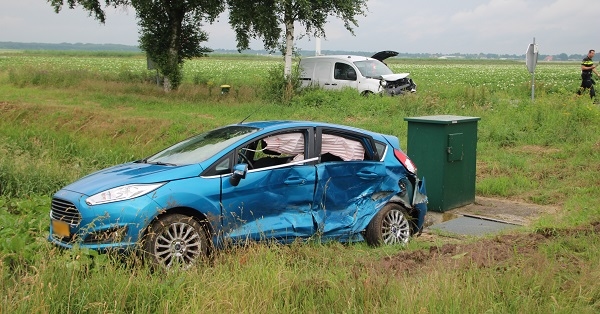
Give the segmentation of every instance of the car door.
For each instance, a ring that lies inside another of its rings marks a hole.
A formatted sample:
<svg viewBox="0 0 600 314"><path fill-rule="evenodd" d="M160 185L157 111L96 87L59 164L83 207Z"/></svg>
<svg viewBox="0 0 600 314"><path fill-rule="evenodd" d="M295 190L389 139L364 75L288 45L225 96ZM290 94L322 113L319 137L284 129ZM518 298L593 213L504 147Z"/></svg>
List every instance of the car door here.
<svg viewBox="0 0 600 314"><path fill-rule="evenodd" d="M391 193L382 191L382 185L387 176L385 164L379 160L379 156L373 148L373 140L368 136L359 133L322 128L318 128L317 133L317 146L316 151L320 156L320 161L316 166L318 180L314 200L316 205L314 213L319 233L326 237L337 238L351 238L364 229L371 219L390 197Z"/></svg>
<svg viewBox="0 0 600 314"><path fill-rule="evenodd" d="M357 74L355 68L351 65L347 63L343 62L336 62L334 66L334 73L333 77L332 86L336 86L336 89L340 89L348 87L348 88L352 88L356 89L358 84L357 81Z"/></svg>
<svg viewBox="0 0 600 314"><path fill-rule="evenodd" d="M237 186L233 186L229 180L223 180L222 187L223 230L226 237L231 238L234 242L249 239L254 240L277 239L283 242L290 242L299 237L303 238L312 236L315 230L312 212L316 179L316 173L314 165L316 158L311 160L303 157L312 154L310 147L313 145L314 131L308 128L292 131L296 134L302 134L303 142L302 147L303 153L295 161L293 157L286 163L257 168L250 167L246 175ZM253 155L257 153L257 144L248 143L238 148L238 153L250 153L243 161L239 156L237 162L252 163ZM287 130L283 133L289 134L291 130ZM262 142L259 138L255 143ZM273 136L278 134L269 134Z"/></svg>

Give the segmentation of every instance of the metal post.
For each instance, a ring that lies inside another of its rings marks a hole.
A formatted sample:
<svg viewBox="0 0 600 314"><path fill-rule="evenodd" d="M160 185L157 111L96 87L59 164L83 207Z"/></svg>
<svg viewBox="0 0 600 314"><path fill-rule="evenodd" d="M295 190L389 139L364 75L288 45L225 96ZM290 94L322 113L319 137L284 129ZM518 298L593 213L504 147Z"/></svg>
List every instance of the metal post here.
<svg viewBox="0 0 600 314"><path fill-rule="evenodd" d="M534 101L535 81L535 68L537 63L538 53L537 45L535 43L535 36L533 39L533 43L529 45L529 46L526 53L526 65L528 69L532 76L531 83L531 96L532 102Z"/></svg>
<svg viewBox="0 0 600 314"><path fill-rule="evenodd" d="M534 90L535 84L535 69L532 73L532 86L531 97L532 103L534 100L534 94L535 88ZM533 44L535 48L535 36L533 39ZM536 57L536 64L537 62L537 55Z"/></svg>

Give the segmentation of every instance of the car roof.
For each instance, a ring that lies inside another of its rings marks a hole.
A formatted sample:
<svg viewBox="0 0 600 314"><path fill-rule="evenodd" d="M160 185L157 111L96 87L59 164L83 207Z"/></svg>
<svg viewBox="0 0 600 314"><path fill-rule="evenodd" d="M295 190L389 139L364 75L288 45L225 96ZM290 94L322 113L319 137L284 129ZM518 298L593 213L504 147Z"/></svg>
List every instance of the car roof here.
<svg viewBox="0 0 600 314"><path fill-rule="evenodd" d="M341 60L345 60L351 62L370 60L376 60L376 59L365 56L349 55L323 55L321 56L303 57L300 62L305 61L321 59Z"/></svg>
<svg viewBox="0 0 600 314"><path fill-rule="evenodd" d="M265 131L271 131L278 130L284 128L307 127L327 127L350 131L358 132L373 136L382 135L382 134L375 132L371 131L350 126L330 123L313 121L306 121L284 120L271 120L267 121L257 121L245 122L237 125L241 125L259 128Z"/></svg>

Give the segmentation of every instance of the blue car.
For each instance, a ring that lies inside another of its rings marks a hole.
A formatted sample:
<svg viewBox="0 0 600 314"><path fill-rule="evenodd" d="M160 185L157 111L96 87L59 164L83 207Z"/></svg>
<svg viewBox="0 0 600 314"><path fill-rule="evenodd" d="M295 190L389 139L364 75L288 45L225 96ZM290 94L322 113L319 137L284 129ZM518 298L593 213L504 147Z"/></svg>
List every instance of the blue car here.
<svg viewBox="0 0 600 314"><path fill-rule="evenodd" d="M75 246L102 251L141 249L151 264L167 268L177 265L189 266L223 246L247 241L276 240L284 243L316 237L345 242L366 240L369 245L402 244L421 232L427 209L427 201L424 180L417 177L415 164L402 152L397 137L340 125L315 122L289 121L258 121L225 126L189 138L147 158L111 167L88 175L56 192L51 204L49 241L67 249Z"/></svg>

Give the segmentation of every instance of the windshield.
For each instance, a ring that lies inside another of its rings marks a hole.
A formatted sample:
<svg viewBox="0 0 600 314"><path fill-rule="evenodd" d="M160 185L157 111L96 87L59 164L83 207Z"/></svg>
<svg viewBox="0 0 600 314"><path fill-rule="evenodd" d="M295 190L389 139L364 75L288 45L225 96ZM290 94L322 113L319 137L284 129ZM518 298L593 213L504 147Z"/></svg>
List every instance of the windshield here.
<svg viewBox="0 0 600 314"><path fill-rule="evenodd" d="M204 161L218 153L240 139L258 130L257 128L238 125L234 125L221 128L197 135L176 144L144 160L148 163L170 164L174 165L195 164Z"/></svg>
<svg viewBox="0 0 600 314"><path fill-rule="evenodd" d="M354 63L364 77L378 78L383 75L394 74L385 64L380 61L376 60L365 60L363 61L358 61L354 62Z"/></svg>

